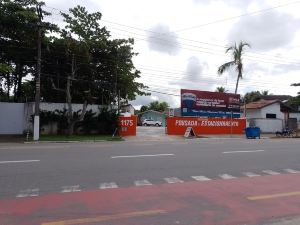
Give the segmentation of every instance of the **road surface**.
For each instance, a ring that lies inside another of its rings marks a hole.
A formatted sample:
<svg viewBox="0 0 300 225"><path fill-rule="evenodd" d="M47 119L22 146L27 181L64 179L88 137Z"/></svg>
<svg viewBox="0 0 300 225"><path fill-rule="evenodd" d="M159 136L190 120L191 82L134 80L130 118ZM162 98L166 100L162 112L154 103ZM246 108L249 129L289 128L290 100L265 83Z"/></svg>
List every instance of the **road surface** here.
<svg viewBox="0 0 300 225"><path fill-rule="evenodd" d="M0 225L15 224L43 224L47 225L70 224L108 224L145 224L263 224L270 221L300 215L300 139L265 139L257 140L235 139L165 139L167 140L151 141L131 140L124 142L70 143L20 144L0 144Z"/></svg>

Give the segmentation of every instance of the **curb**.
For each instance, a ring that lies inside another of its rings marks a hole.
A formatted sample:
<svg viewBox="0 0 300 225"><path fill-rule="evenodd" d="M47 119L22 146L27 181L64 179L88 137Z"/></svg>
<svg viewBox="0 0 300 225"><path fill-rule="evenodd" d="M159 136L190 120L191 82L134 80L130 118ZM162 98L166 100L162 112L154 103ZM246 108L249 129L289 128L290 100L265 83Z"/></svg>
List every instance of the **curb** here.
<svg viewBox="0 0 300 225"><path fill-rule="evenodd" d="M25 144L33 144L50 143L88 143L105 142L119 142L124 141L126 140L122 139L117 141L111 140L91 140L75 141L28 141L22 142Z"/></svg>

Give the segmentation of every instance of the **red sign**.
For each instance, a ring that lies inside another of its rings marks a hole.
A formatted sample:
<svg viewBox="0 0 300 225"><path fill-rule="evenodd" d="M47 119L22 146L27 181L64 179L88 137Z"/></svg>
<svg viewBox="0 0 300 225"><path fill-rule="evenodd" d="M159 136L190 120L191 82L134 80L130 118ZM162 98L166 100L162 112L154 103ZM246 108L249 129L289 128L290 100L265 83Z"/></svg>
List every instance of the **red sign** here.
<svg viewBox="0 0 300 225"><path fill-rule="evenodd" d="M246 127L246 119L228 119L216 118L212 118L204 119L206 118L186 117L167 117L167 135L183 135L188 127L192 127L196 135L221 134L243 134Z"/></svg>
<svg viewBox="0 0 300 225"><path fill-rule="evenodd" d="M137 118L136 116L133 116L129 117L119 117L119 135L122 136L135 136L136 134Z"/></svg>
<svg viewBox="0 0 300 225"><path fill-rule="evenodd" d="M237 117L235 115L240 113L240 94L224 93L202 91L182 89L181 92L181 100L182 116L200 116L221 117L225 117L229 115L227 112L231 112L235 113L233 117Z"/></svg>

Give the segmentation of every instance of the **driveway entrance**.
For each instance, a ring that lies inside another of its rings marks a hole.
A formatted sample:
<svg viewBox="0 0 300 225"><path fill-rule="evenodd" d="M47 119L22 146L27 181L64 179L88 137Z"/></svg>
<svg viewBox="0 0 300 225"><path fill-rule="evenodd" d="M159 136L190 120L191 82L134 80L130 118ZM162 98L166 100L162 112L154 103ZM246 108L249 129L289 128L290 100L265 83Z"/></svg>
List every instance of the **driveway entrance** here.
<svg viewBox="0 0 300 225"><path fill-rule="evenodd" d="M136 136L132 136L124 137L128 140L133 140L141 142L146 141L161 141L168 140L179 139L182 137L176 136L171 136L166 134L165 131L166 127L144 126L137 126L137 129Z"/></svg>
<svg viewBox="0 0 300 225"><path fill-rule="evenodd" d="M165 133L165 129L167 128L163 127L145 126L138 126L137 129L137 137L151 137L156 138L154 137L168 136Z"/></svg>

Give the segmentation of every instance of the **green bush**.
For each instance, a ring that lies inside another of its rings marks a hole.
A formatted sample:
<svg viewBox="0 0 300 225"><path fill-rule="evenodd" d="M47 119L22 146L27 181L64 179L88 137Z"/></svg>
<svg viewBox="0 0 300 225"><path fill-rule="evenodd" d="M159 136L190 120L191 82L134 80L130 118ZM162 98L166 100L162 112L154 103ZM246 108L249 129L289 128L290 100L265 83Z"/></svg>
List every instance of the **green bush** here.
<svg viewBox="0 0 300 225"><path fill-rule="evenodd" d="M108 110L108 108L100 109L100 113L97 115L90 110L86 112L83 121L79 121L75 124L74 129L74 133L79 132L85 135L91 134L93 131L97 134L104 135L112 135L114 131L118 125L118 115L116 110ZM49 125L51 123L56 122L58 125L58 134L65 134L68 127L67 118L67 111L65 108L64 110L46 111L41 111L40 116L41 126L45 125ZM73 118L78 120L81 110L73 113Z"/></svg>
<svg viewBox="0 0 300 225"><path fill-rule="evenodd" d="M110 110L110 111L106 108L102 108L104 109L101 109L99 114L97 117L97 125L99 134L113 134L114 130L117 128L118 124L118 115L116 110Z"/></svg>

